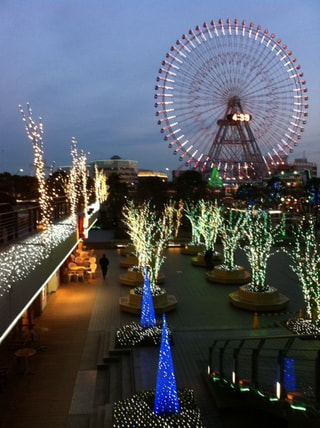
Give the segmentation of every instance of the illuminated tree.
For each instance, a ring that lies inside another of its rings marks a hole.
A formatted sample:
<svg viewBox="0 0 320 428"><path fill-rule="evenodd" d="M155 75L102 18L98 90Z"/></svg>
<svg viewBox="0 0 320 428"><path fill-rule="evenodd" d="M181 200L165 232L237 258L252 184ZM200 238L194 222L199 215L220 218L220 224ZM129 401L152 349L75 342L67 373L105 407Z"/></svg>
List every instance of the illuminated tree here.
<svg viewBox="0 0 320 428"><path fill-rule="evenodd" d="M172 230L173 237L176 238L178 234L181 223L182 213L183 213L184 205L182 200L179 200L177 208L175 204L175 203L171 201L168 203L164 205L164 216L168 217L169 223L169 228L171 232Z"/></svg>
<svg viewBox="0 0 320 428"><path fill-rule="evenodd" d="M106 201L108 197L109 187L106 182L106 177L102 168L99 172L96 164L94 168L95 172L95 180L94 178L95 192L96 202L100 204Z"/></svg>
<svg viewBox="0 0 320 428"><path fill-rule="evenodd" d="M123 207L123 214L124 222L128 229L128 233L134 246L136 255L138 259L138 264L141 271L148 266L150 284L152 290L156 283L160 268L164 261L164 250L175 233L175 228L179 222L177 220L177 215L180 215L180 208L176 209L172 203L165 205L163 210L160 215L150 207L150 203L146 202L137 206L131 200Z"/></svg>
<svg viewBox="0 0 320 428"><path fill-rule="evenodd" d="M32 111L29 103L27 103L27 110L28 116L27 118L21 105L19 105L20 112L24 123L27 136L31 140L34 156L33 162L35 169L35 175L38 181L39 199L40 212L41 218L40 223L44 230L48 230L52 224L52 219L53 209L52 198L47 190L45 170L45 163L43 157L43 127L41 118L40 117L38 126L32 119Z"/></svg>
<svg viewBox="0 0 320 428"><path fill-rule="evenodd" d="M66 195L68 191L68 174L64 171L60 169L51 174L50 175L47 180L47 186L50 193L53 197L54 198L66 196Z"/></svg>
<svg viewBox="0 0 320 428"><path fill-rule="evenodd" d="M72 220L75 225L77 224L77 215L80 210L85 213L88 207L87 180L86 157L85 153L81 150L80 154L78 154L76 138L72 137L71 142L71 151L72 165L70 171L69 177L68 194L68 198L70 202L70 206L71 216ZM82 201L82 209L80 205Z"/></svg>
<svg viewBox="0 0 320 428"><path fill-rule="evenodd" d="M304 298L306 314L314 323L320 326L320 261L319 246L316 237L315 226L315 222L313 218L310 218L300 223L294 233L294 246L285 248L284 251L291 257L292 263L290 266L292 270L296 273L299 280Z"/></svg>
<svg viewBox="0 0 320 428"><path fill-rule="evenodd" d="M191 244L195 245L199 245L201 242L201 236L200 232L199 223L200 215L199 206L197 203L189 202L185 202L184 205L184 209L185 215L188 219L190 221L191 227Z"/></svg>
<svg viewBox="0 0 320 428"><path fill-rule="evenodd" d="M133 244L135 253L138 259L138 264L142 269L147 266L146 254L147 248L150 250L150 233L147 233L147 224L152 224L155 220L155 215L150 209L149 204L145 202L140 205L135 205L134 201L129 201L123 208L123 220L126 227L129 235Z"/></svg>
<svg viewBox="0 0 320 428"><path fill-rule="evenodd" d="M268 291L269 287L266 282L266 274L267 262L270 256L272 255L271 250L281 229L282 225L278 225L272 228L270 217L266 212L258 211L246 211L245 222L243 229L244 237L246 238L246 242L242 247L246 254L251 267L251 283L249 284L251 291L258 292L263 292Z"/></svg>
<svg viewBox="0 0 320 428"><path fill-rule="evenodd" d="M243 236L243 231L245 223L245 218L243 213L234 213L230 209L229 217L224 219L220 227L221 241L222 241L224 256L224 266L229 270L233 270L236 268L235 259L235 253L236 249L240 246L239 242Z"/></svg>
<svg viewBox="0 0 320 428"><path fill-rule="evenodd" d="M163 416L179 413L180 410L176 385L175 376L173 366L170 346L167 329L165 314L163 314L162 331L159 355L158 368L155 393L154 406L153 410L155 414Z"/></svg>
<svg viewBox="0 0 320 428"><path fill-rule="evenodd" d="M214 189L219 188L223 186L223 183L220 177L219 176L218 171L216 166L214 166L211 173L210 178L208 182L208 186Z"/></svg>
<svg viewBox="0 0 320 428"><path fill-rule="evenodd" d="M86 164L87 158L85 153L81 150L80 155L78 159L78 164L79 176L81 179L82 188L83 208L83 212L86 213L89 204L88 200L87 183L88 172L87 171Z"/></svg>
<svg viewBox="0 0 320 428"><path fill-rule="evenodd" d="M156 326L156 321L153 303L151 291L148 276L148 272L146 268L144 270L144 278L142 298L140 318L140 326L144 328L150 328Z"/></svg>
<svg viewBox="0 0 320 428"><path fill-rule="evenodd" d="M148 265L150 268L150 280L152 284L156 284L160 269L165 259L164 252L168 245L170 240L177 236L180 224L182 205L181 200L178 204L178 208L176 208L174 203L172 202L165 204L162 212L156 219L156 228L152 230L150 236L151 240L150 251L148 253Z"/></svg>
<svg viewBox="0 0 320 428"><path fill-rule="evenodd" d="M214 249L219 232L221 227L222 221L221 207L211 201L200 200L198 204L199 204L199 219L198 217L199 226L198 224L200 234L203 238L206 250Z"/></svg>

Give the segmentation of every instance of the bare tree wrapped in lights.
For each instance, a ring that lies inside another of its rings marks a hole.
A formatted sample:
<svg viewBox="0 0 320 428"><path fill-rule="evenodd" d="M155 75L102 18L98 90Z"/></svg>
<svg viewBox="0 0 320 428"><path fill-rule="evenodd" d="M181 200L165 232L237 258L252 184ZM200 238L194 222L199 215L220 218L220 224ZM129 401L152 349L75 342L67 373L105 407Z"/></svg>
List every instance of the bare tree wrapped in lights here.
<svg viewBox="0 0 320 428"><path fill-rule="evenodd" d="M183 201L179 200L177 208L175 204L171 201L167 204L165 204L164 209L164 214L168 219L170 223L169 228L172 232L173 236L171 237L176 238L178 235L179 229L181 224L181 220L184 207Z"/></svg>
<svg viewBox="0 0 320 428"><path fill-rule="evenodd" d="M78 154L76 138L72 137L71 144L71 151L72 165L70 171L69 177L68 196L70 203L71 218L75 225L77 224L77 216L81 199L83 204L83 212L85 212L88 206L87 183L86 157L85 153L81 150L80 154Z"/></svg>
<svg viewBox="0 0 320 428"><path fill-rule="evenodd" d="M204 240L206 250L214 250L214 249L223 219L222 218L221 207L211 201L199 200L199 231Z"/></svg>
<svg viewBox="0 0 320 428"><path fill-rule="evenodd" d="M138 264L142 269L147 266L147 262L145 253L146 249L145 246L148 246L148 242L144 242L145 235L147 231L146 225L155 221L155 215L150 209L149 205L145 202L137 207L133 201L129 201L123 208L123 212L122 212L125 224L133 245L135 253L138 259Z"/></svg>
<svg viewBox="0 0 320 428"><path fill-rule="evenodd" d="M78 201L80 193L78 178L77 167L78 156L77 151L77 141L72 137L71 144L71 152L72 164L69 175L68 197L70 203L70 207L71 219L75 225L77 221L77 213Z"/></svg>
<svg viewBox="0 0 320 428"><path fill-rule="evenodd" d="M163 253L169 242L175 234L175 228L179 223L177 220L177 213L180 213L179 209L175 209L173 203L166 204L160 216L151 208L149 203L145 202L137 206L131 201L124 207L123 212L124 222L128 228L128 232L133 243L138 260L138 264L141 271L148 265L149 271L149 278L152 291L156 283L160 268L164 261L164 257Z"/></svg>
<svg viewBox="0 0 320 428"><path fill-rule="evenodd" d="M249 284L251 291L258 292L265 292L269 290L269 287L266 282L266 272L268 259L272 254L271 250L281 229L282 225L278 225L272 228L270 217L267 213L260 211L247 211L245 224L243 230L246 242L242 247L246 254L251 267L251 283Z"/></svg>
<svg viewBox="0 0 320 428"><path fill-rule="evenodd" d="M201 243L201 237L199 225L200 213L198 204L191 202L185 202L184 207L184 211L185 215L188 219L190 221L191 227L191 244L196 245L202 244Z"/></svg>
<svg viewBox="0 0 320 428"><path fill-rule="evenodd" d="M25 127L26 133L32 144L34 156L33 162L35 169L35 174L38 182L39 198L40 211L41 213L40 225L44 230L48 230L52 224L52 217L53 209L52 198L47 190L45 170L45 163L43 157L43 127L41 118L40 117L38 126L32 119L32 111L29 103L27 103L27 117L21 105L19 107Z"/></svg>
<svg viewBox="0 0 320 428"><path fill-rule="evenodd" d="M243 232L244 228L245 220L244 214L241 212L237 213L236 215L232 213L232 210L230 210L228 218L224 219L220 227L221 241L223 246L224 260L224 266L226 269L231 271L237 269L237 265L235 263L235 252L239 245L240 241L243 236Z"/></svg>
<svg viewBox="0 0 320 428"><path fill-rule="evenodd" d="M95 190L96 202L100 204L106 201L108 197L109 191L109 187L106 182L106 177L102 168L99 172L96 164L95 166L95 177L94 181L95 185Z"/></svg>
<svg viewBox="0 0 320 428"><path fill-rule="evenodd" d="M237 248L240 248L240 241L243 237L246 220L244 213L240 212L233 213L231 209L228 216L222 216L222 222L219 228L219 232L223 248L224 258L224 263L213 266L213 269L206 272L206 276L209 281L222 284L245 284L250 282L250 274L241 266L235 264L235 253Z"/></svg>
<svg viewBox="0 0 320 428"><path fill-rule="evenodd" d="M320 325L320 262L319 245L316 238L315 227L315 223L314 219L310 218L300 223L294 233L294 246L285 248L284 250L290 257L293 263L290 266L293 271L297 274L302 290L304 296L306 316L315 324L319 327Z"/></svg>
<svg viewBox="0 0 320 428"><path fill-rule="evenodd" d="M87 213L89 202L87 187L87 180L88 174L86 166L87 159L86 155L82 149L79 156L78 161L79 178L81 179L82 190L83 206L83 213Z"/></svg>
<svg viewBox="0 0 320 428"><path fill-rule="evenodd" d="M181 201L180 201L177 209L173 202L170 202L164 205L163 211L156 221L153 237L151 233L151 240L153 248L148 254L148 264L150 267L150 280L152 284L155 284L157 280L161 266L165 261L164 252L165 249L168 245L170 240L177 236L180 224L182 205Z"/></svg>

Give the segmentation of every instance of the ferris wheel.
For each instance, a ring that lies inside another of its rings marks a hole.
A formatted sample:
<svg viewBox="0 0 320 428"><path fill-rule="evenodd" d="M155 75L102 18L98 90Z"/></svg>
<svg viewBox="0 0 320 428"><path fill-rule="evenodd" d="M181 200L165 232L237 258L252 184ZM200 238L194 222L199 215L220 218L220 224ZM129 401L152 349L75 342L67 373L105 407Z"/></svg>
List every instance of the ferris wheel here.
<svg viewBox="0 0 320 428"><path fill-rule="evenodd" d="M198 26L181 37L166 55L159 70L155 92L156 115L164 137L173 151L186 166L204 172L210 172L215 165L223 178L262 177L286 162L289 154L298 143L304 128L308 109L305 81L296 60L284 44L272 34L258 26L228 19L224 23L221 19L217 22L204 23L202 27Z"/></svg>

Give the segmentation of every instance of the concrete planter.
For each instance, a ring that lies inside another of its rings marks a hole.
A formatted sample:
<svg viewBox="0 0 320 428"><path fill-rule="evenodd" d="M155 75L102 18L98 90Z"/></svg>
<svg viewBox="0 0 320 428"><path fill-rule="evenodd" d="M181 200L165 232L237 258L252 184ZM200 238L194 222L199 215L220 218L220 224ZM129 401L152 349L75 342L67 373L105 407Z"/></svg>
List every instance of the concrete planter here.
<svg viewBox="0 0 320 428"><path fill-rule="evenodd" d="M138 264L138 260L137 256L131 254L127 254L120 262L120 267L128 268L134 266Z"/></svg>
<svg viewBox="0 0 320 428"><path fill-rule="evenodd" d="M163 290L164 292L165 293L155 296L152 297L154 307L164 305L167 303L167 294L166 290ZM129 300L130 304L141 307L141 304L142 296L134 293L134 290L130 290L129 295Z"/></svg>
<svg viewBox="0 0 320 428"><path fill-rule="evenodd" d="M192 265L203 267L206 267L206 264L203 251L197 254L197 256L192 258L191 261ZM216 251L215 251L213 255L213 263L221 263L222 259L222 254Z"/></svg>
<svg viewBox="0 0 320 428"><path fill-rule="evenodd" d="M273 287L269 287L269 291L259 292L251 291L247 285L242 285L234 292L229 294L230 303L237 307L253 311L278 311L284 309L289 301L287 297L279 293L277 289Z"/></svg>
<svg viewBox="0 0 320 428"><path fill-rule="evenodd" d="M166 290L163 290L163 293L159 295L153 296L153 304L156 315L157 314L165 313L175 309L177 305L177 301L174 295L167 294ZM128 296L120 297L119 302L121 311L132 313L135 314L140 314L141 308L142 295L134 293L134 290L130 290L129 294Z"/></svg>
<svg viewBox="0 0 320 428"><path fill-rule="evenodd" d="M190 255L196 255L200 252L206 249L204 244L188 244L184 246L186 247L181 248L181 254Z"/></svg>
<svg viewBox="0 0 320 428"><path fill-rule="evenodd" d="M206 278L211 282L225 284L245 284L249 282L251 277L249 272L245 271L242 266L238 266L238 269L230 270L224 268L220 265L214 267L212 271L206 273Z"/></svg>
<svg viewBox="0 0 320 428"><path fill-rule="evenodd" d="M143 285L144 277L142 272L140 271L136 271L129 268L126 273L120 275L119 280L120 284L134 287ZM163 274L159 273L156 283L158 284L162 284L164 282L165 278Z"/></svg>
<svg viewBox="0 0 320 428"><path fill-rule="evenodd" d="M142 272L140 271L135 271L129 268L127 272L127 276L129 280L136 281L143 281L144 278Z"/></svg>
<svg viewBox="0 0 320 428"><path fill-rule="evenodd" d="M135 253L135 246L131 245L128 245L120 249L120 255L123 256L129 255L133 253Z"/></svg>

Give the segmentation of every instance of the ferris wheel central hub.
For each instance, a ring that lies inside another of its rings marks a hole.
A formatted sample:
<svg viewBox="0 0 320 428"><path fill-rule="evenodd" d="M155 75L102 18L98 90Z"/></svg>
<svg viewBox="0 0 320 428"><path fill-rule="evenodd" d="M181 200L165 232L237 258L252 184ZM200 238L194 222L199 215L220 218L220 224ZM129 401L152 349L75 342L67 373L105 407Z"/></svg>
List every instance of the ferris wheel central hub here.
<svg viewBox="0 0 320 428"><path fill-rule="evenodd" d="M229 100L228 107L234 108L232 107L239 107L240 109L240 98L239 96L235 96L233 97Z"/></svg>

